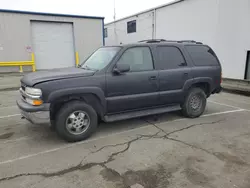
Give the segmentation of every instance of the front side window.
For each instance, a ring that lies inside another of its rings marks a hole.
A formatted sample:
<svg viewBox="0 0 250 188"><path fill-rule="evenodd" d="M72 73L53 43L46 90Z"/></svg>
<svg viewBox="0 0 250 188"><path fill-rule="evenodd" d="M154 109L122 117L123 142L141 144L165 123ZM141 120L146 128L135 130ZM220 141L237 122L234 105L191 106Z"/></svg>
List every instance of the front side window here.
<svg viewBox="0 0 250 188"><path fill-rule="evenodd" d="M105 48L100 48L96 51L82 64L81 63L81 68L86 69L92 70L96 70L97 71L102 69L106 67L111 61L121 48L119 47L103 47Z"/></svg>
<svg viewBox="0 0 250 188"><path fill-rule="evenodd" d="M132 20L134 21L127 22L127 33L132 33L136 32L136 20Z"/></svg>
<svg viewBox="0 0 250 188"><path fill-rule="evenodd" d="M151 52L149 48L150 47L132 47L134 48L130 48L125 51L118 62L118 64L126 64L130 65L130 72L145 71L149 70L153 70L153 64Z"/></svg>

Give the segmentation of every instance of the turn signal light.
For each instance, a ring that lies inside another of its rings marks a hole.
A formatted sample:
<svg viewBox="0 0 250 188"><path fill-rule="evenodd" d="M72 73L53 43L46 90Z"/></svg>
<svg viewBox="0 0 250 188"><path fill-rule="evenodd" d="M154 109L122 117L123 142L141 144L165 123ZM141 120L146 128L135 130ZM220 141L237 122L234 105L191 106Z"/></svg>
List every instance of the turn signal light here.
<svg viewBox="0 0 250 188"><path fill-rule="evenodd" d="M33 100L33 104L34 106L38 106L44 103L43 102L42 100Z"/></svg>

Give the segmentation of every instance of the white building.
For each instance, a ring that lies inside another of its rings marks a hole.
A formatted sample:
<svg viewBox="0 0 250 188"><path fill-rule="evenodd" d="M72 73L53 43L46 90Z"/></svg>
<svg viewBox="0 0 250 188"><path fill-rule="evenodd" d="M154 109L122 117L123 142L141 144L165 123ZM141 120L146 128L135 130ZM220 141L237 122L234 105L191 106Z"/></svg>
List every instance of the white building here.
<svg viewBox="0 0 250 188"><path fill-rule="evenodd" d="M116 21L105 25L105 44L108 45L124 44L152 38L172 40L194 40L202 42L211 46L219 57L223 68L223 77L227 78L242 79L250 79L250 0L180 0L145 11Z"/></svg>

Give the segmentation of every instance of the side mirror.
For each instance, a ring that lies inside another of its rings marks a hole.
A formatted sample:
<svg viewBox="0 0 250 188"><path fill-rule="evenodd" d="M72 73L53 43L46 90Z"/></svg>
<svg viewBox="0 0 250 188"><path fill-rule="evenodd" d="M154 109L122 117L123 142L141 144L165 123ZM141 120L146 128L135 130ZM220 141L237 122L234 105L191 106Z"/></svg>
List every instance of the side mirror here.
<svg viewBox="0 0 250 188"><path fill-rule="evenodd" d="M114 73L119 74L124 73L130 71L130 66L127 64L117 64L113 70Z"/></svg>

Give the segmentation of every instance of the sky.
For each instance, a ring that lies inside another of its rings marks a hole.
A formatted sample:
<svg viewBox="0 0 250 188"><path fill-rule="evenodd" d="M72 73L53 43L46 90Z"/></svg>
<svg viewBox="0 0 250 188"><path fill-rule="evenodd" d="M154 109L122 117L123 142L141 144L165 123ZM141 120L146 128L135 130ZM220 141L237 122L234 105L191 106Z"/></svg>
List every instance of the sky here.
<svg viewBox="0 0 250 188"><path fill-rule="evenodd" d="M122 18L136 13L148 9L164 4L171 2L173 0L0 0L0 9L9 9L30 11L41 12L58 13L67 14L84 15L93 16L98 16L105 17L105 23L113 21L114 11L114 1L116 6L116 19Z"/></svg>

